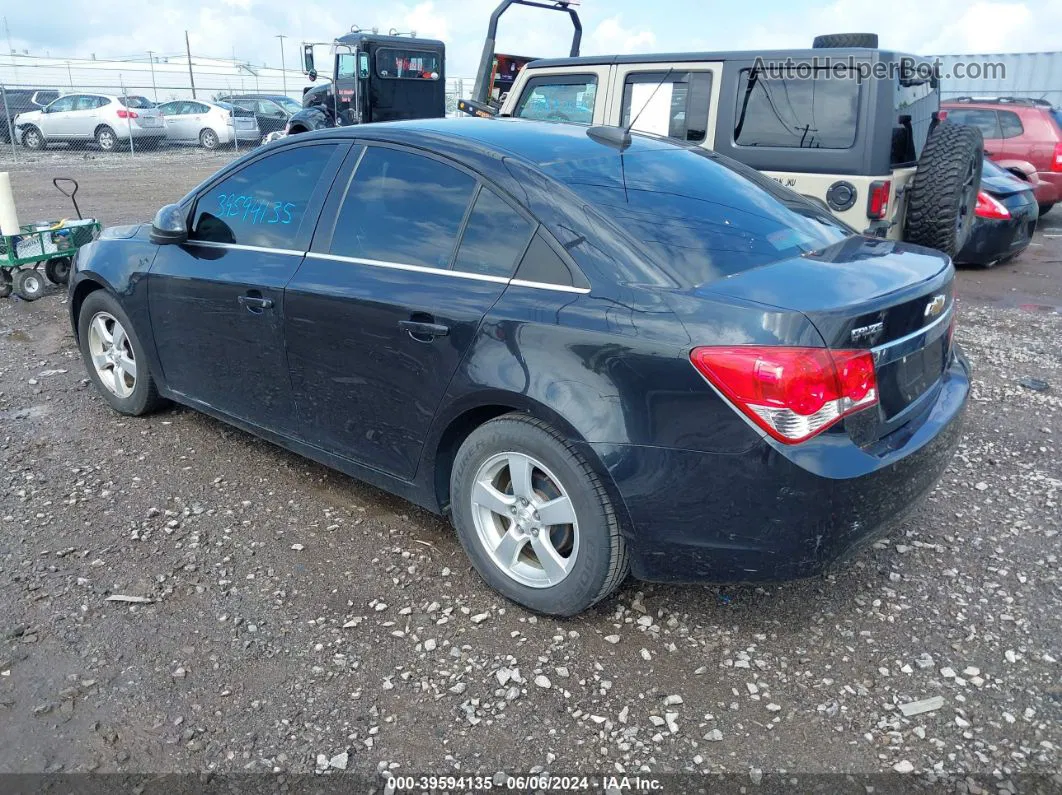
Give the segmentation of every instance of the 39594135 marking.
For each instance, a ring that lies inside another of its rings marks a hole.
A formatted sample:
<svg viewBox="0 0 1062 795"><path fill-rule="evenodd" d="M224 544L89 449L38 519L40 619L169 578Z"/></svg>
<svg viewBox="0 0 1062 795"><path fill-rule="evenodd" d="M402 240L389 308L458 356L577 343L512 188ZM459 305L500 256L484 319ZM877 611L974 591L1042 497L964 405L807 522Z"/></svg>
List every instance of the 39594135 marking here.
<svg viewBox="0 0 1062 795"><path fill-rule="evenodd" d="M218 218L238 218L242 221L253 224L279 224L286 225L292 223L295 204L291 202L272 202L241 194L218 194Z"/></svg>

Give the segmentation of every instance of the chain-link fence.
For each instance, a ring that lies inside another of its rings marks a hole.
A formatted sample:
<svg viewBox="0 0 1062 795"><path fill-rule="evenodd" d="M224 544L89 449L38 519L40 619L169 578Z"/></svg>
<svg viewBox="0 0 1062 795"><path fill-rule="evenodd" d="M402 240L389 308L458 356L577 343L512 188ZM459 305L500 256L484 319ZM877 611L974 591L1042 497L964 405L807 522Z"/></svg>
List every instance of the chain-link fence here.
<svg viewBox="0 0 1062 795"><path fill-rule="evenodd" d="M133 156L165 150L213 150L240 154L283 132L289 117L300 109L304 76L289 73L284 77L289 91L273 87L278 78L246 82L209 74L194 76L194 81L177 82L170 74L147 83L128 81L118 72L103 81L99 72L87 73L95 82L28 82L25 66L19 73L21 83L0 82L0 161L33 163L43 152L56 157L60 152L92 152L117 156ZM471 78L449 78L446 87L446 115L456 115L458 98L468 98L474 82Z"/></svg>

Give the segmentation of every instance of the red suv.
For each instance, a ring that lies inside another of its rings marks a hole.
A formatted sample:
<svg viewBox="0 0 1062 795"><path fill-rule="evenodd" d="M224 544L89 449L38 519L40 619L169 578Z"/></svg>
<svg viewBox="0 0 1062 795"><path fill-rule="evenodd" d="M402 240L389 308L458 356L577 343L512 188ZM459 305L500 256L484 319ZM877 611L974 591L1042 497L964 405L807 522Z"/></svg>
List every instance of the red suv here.
<svg viewBox="0 0 1062 795"><path fill-rule="evenodd" d="M1044 100L1015 97L982 98L961 97L941 103L941 108L947 111L949 121L979 128L983 133L985 154L1003 168L1032 183L1041 215L1049 211L1054 204L1062 200L1062 112Z"/></svg>

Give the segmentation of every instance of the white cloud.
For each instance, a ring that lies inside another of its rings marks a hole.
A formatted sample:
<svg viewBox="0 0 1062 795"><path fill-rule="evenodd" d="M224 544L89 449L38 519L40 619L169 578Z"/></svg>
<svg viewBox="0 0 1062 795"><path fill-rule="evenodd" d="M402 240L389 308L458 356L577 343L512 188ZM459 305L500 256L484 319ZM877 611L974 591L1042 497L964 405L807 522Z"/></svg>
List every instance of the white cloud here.
<svg viewBox="0 0 1062 795"><path fill-rule="evenodd" d="M621 17L617 15L603 20L595 26L584 49L587 54L612 53L627 54L641 52L652 52L656 45L656 35L650 30L634 31L623 26Z"/></svg>

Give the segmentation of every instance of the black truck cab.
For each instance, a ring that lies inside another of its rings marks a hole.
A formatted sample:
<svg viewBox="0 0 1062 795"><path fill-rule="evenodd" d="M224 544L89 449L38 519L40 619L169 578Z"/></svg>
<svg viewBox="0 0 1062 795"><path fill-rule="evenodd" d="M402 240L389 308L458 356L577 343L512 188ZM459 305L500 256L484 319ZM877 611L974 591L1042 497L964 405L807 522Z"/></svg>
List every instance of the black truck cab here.
<svg viewBox="0 0 1062 795"><path fill-rule="evenodd" d="M445 44L440 41L398 34L393 31L386 35L354 28L351 32L337 38L330 46L332 72L330 81L304 89L303 109L292 116L287 129L289 134L330 127L372 122L445 117ZM312 82L319 78L314 63L314 44L304 44L303 70Z"/></svg>

